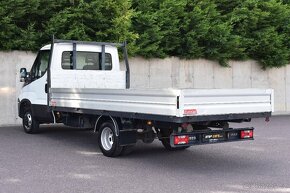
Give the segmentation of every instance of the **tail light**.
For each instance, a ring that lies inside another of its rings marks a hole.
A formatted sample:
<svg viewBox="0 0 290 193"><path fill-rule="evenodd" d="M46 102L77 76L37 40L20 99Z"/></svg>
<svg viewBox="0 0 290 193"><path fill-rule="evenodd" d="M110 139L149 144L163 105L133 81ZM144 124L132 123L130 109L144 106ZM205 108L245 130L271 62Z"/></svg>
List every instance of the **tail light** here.
<svg viewBox="0 0 290 193"><path fill-rule="evenodd" d="M187 135L182 135L178 136L174 136L174 145L178 145L187 144L189 143L189 136Z"/></svg>
<svg viewBox="0 0 290 193"><path fill-rule="evenodd" d="M242 130L241 133L241 138L244 139L249 138L253 138L253 130Z"/></svg>

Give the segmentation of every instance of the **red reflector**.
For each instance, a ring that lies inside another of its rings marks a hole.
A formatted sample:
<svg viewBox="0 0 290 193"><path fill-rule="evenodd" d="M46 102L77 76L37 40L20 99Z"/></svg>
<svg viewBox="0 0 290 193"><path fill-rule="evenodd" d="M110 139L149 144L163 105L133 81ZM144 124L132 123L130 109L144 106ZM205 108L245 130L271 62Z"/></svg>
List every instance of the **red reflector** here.
<svg viewBox="0 0 290 193"><path fill-rule="evenodd" d="M180 135L182 136L174 136L174 145L187 144L189 143L189 136L185 135Z"/></svg>
<svg viewBox="0 0 290 193"><path fill-rule="evenodd" d="M241 131L241 137L242 139L249 138L253 138L253 130L243 130L245 131Z"/></svg>

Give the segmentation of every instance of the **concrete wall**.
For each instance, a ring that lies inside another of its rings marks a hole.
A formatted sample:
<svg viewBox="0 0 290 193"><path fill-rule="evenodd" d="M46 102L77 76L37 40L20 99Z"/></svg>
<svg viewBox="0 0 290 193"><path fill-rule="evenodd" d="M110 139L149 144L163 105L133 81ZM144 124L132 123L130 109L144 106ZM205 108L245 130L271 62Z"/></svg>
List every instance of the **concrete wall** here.
<svg viewBox="0 0 290 193"><path fill-rule="evenodd" d="M275 92L275 114L290 114L290 65L282 68L275 68L264 71L260 67L257 62L252 60L244 61L232 61L229 63L231 67L227 68L221 67L218 63L211 61L202 59L194 60L181 60L177 58L153 59L147 60L139 57L130 59L131 74L131 87L136 88L166 88L170 87L179 88L273 88Z"/></svg>
<svg viewBox="0 0 290 193"><path fill-rule="evenodd" d="M0 125L6 124L10 124L21 123L17 115L18 110L17 109L17 97L21 88L23 83L19 83L19 71L21 67L25 67L29 69L34 61L35 57L35 53L30 52L11 51L13 52L0 52L0 108L1 106L0 113Z"/></svg>
<svg viewBox="0 0 290 193"><path fill-rule="evenodd" d="M140 57L130 58L131 76L131 88L167 88L171 87L178 88L273 88L275 91L275 111L278 113L290 113L290 64L286 67L277 69L273 69L265 71L261 70L255 61L251 61L240 62L234 61L230 62L230 68L225 68L221 67L215 62L202 59L196 60L181 60L177 58L155 59L146 60ZM17 116L17 99L22 83L19 82L19 69L22 67L30 68L35 58L35 53L27 52L14 51L12 52L0 52L0 72L1 76L0 85L0 125L15 124L19 124L21 120ZM124 69L124 65L121 67Z"/></svg>

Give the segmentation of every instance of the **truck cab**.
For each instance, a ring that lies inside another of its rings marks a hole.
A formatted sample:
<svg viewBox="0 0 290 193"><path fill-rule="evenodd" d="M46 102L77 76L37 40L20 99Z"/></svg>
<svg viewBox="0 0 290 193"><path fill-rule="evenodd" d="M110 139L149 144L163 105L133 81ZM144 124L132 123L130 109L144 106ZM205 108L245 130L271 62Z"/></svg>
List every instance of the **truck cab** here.
<svg viewBox="0 0 290 193"><path fill-rule="evenodd" d="M73 62L73 44L69 43L54 43L54 54L52 54L50 71L52 71L50 79L52 79L51 83L54 88L88 88L99 89L103 88L110 89L126 89L126 72L120 70L120 66L117 47L112 45L106 45L105 52L105 60L102 64L102 45L90 45L82 44L77 46L77 50L75 50L75 65ZM18 99L19 103L19 116L23 119L25 112L29 105L30 110L35 116L40 123L51 122L53 117L51 112L47 112L48 106L48 69L51 50L51 45L46 45L40 49L33 65L29 73L28 73L26 69L20 69L21 81L25 82Z"/></svg>
<svg viewBox="0 0 290 193"><path fill-rule="evenodd" d="M20 72L21 77L20 78L21 82L24 82L21 92L18 98L19 112L19 116L24 119L25 114L28 119L30 119L33 113L37 119L40 123L51 122L52 117L50 113L46 113L47 111L47 94L46 90L47 80L47 69L49 64L50 50L50 45L46 45L40 49L32 66L30 72L29 72L24 68L21 69ZM29 111L28 113L25 111Z"/></svg>

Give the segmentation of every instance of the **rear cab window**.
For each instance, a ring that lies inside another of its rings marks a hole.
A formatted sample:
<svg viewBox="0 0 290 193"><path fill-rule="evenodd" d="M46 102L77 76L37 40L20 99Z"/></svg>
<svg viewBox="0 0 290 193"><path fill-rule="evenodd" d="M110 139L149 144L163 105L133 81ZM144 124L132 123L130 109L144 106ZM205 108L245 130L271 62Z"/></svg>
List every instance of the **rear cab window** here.
<svg viewBox="0 0 290 193"><path fill-rule="evenodd" d="M105 55L105 64L106 65L102 66L102 53L98 52L93 52L77 51L76 54L76 64L74 68L73 63L73 52L71 51L64 51L62 54L62 61L61 63L62 69L69 70L112 70L112 58L111 54L107 53Z"/></svg>

